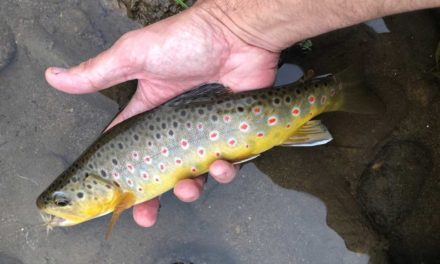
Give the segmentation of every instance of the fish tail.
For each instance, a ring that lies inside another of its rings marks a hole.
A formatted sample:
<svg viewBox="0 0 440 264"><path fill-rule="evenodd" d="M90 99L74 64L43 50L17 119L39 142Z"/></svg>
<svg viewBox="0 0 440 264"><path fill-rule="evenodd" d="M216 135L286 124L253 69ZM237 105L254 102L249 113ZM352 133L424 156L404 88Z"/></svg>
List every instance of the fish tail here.
<svg viewBox="0 0 440 264"><path fill-rule="evenodd" d="M383 113L387 110L383 102L366 84L362 69L359 67L353 66L347 68L340 73L334 74L340 90L339 95L339 102L329 111L340 111L367 114L378 114Z"/></svg>

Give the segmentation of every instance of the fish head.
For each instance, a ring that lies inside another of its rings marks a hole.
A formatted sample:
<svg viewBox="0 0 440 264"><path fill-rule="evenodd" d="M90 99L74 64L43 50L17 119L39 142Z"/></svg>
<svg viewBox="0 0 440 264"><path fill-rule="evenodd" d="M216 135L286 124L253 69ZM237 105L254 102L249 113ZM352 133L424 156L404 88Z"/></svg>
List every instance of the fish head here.
<svg viewBox="0 0 440 264"><path fill-rule="evenodd" d="M74 181L70 180L57 180L48 187L37 199L37 205L44 221L48 228L56 226L70 226L78 224L100 216L109 213L113 211L119 200L121 193L120 188L116 183L108 181L98 176L89 173L86 177L80 178Z"/></svg>

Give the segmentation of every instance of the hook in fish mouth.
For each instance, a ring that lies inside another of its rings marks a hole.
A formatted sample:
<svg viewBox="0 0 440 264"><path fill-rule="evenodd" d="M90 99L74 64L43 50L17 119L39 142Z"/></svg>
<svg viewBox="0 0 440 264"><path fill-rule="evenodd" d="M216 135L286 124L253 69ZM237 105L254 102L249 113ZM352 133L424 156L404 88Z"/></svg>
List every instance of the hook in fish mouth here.
<svg viewBox="0 0 440 264"><path fill-rule="evenodd" d="M40 212L41 217L43 222L43 225L47 227L46 228L47 233L48 233L53 230L54 227L63 226L69 226L74 224L74 223L68 220L61 217L55 216L44 212Z"/></svg>

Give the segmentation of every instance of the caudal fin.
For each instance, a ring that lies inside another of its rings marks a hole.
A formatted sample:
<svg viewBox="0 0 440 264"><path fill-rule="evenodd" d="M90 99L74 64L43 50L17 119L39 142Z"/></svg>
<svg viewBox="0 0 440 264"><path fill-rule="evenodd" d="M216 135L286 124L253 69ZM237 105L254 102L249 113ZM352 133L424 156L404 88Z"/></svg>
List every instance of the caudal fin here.
<svg viewBox="0 0 440 264"><path fill-rule="evenodd" d="M361 70L355 67L350 67L335 75L335 76L339 84L342 86L341 91L341 99L340 103L335 111L341 111L358 113L367 114L375 114L384 113L386 110L385 104L383 102L377 95L366 86L365 78Z"/></svg>

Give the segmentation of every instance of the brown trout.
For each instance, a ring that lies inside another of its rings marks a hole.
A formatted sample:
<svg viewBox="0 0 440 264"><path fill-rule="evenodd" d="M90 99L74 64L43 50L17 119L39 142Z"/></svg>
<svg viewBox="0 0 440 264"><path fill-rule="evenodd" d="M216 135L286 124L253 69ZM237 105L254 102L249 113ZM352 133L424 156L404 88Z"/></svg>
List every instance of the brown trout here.
<svg viewBox="0 0 440 264"><path fill-rule="evenodd" d="M220 84L208 84L180 96L152 110L133 117L107 131L91 146L37 198L37 205L45 219L48 228L55 226L70 226L113 212L109 231L122 211L134 205L153 198L173 188L178 181L187 178L192 178L207 172L210 164L219 159L235 162L246 161L275 146L283 145L292 146L309 146L327 143L332 139L326 128L318 121L310 119L324 112L335 111L348 111L364 113L375 112L380 106L380 100L366 91L362 85L362 78L348 69L339 74L321 76L287 85L234 94Z"/></svg>

